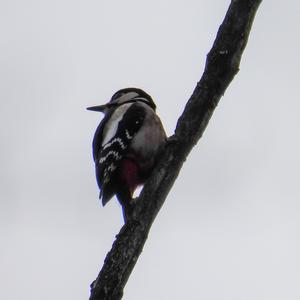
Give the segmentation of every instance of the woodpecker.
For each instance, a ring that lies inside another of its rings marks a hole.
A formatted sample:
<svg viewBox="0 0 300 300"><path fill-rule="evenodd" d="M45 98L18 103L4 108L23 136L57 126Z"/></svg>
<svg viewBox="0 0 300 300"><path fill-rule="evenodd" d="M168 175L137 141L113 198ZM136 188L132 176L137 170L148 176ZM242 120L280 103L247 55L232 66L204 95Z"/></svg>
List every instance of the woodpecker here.
<svg viewBox="0 0 300 300"><path fill-rule="evenodd" d="M97 128L93 140L93 156L95 164L96 178L100 191L99 199L102 200L103 207L115 194L123 210L123 215L125 223L130 217L130 213L134 204L133 193L138 186L144 184L154 167L159 149L163 146L166 140L166 134L160 119L156 113L156 106L151 96L142 90L137 88L126 88L118 91L114 94L109 102L103 105L88 107L87 109L93 111L98 111L104 113L104 117Z"/></svg>

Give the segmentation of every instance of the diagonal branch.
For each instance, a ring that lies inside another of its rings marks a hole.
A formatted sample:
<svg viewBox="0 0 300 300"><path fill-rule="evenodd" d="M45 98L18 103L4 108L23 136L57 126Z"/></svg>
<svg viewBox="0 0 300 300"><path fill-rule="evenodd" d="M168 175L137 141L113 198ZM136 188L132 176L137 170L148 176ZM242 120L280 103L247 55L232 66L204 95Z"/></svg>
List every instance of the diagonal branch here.
<svg viewBox="0 0 300 300"><path fill-rule="evenodd" d="M207 56L205 69L203 74L177 123L175 134L168 141L162 152L160 160L151 177L144 186L133 213L133 219L123 226L114 243L111 250L107 255L102 269L97 278L91 286L91 293L90 300L118 300L122 298L124 287L143 248L152 224L168 193L173 185L186 158L193 147L201 137L222 95L239 70L239 66L242 54L247 42L255 14L262 0L232 0L224 20L218 31L214 44Z"/></svg>

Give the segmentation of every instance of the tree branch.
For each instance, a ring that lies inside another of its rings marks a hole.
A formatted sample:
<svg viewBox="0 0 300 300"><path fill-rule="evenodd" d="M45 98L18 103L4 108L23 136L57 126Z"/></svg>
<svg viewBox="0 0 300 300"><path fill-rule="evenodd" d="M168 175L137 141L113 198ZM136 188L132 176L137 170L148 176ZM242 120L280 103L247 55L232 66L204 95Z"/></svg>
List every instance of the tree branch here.
<svg viewBox="0 0 300 300"><path fill-rule="evenodd" d="M168 140L157 165L150 178L145 185L138 200L133 212L133 218L123 226L105 260L103 267L96 280L92 283L90 300L118 300L122 298L124 287L142 250L155 217L162 206L188 154L201 137L221 97L239 69L240 60L247 41L255 14L262 0L232 0L224 20L218 31L214 44L207 56L205 69L203 74L177 123L175 134Z"/></svg>

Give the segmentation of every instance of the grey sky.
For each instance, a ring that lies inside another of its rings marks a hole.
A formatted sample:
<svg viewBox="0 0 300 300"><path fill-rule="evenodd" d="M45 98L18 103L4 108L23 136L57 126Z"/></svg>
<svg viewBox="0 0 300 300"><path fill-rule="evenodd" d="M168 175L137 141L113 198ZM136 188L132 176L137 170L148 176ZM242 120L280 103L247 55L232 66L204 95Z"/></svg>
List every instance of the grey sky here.
<svg viewBox="0 0 300 300"><path fill-rule="evenodd" d="M91 140L102 115L86 111L85 107L106 102L117 89L130 86L144 88L156 101L159 113L169 135L173 132L178 118L203 71L205 60L230 1L69 1L5 0L0 2L0 97L1 101L0 212L0 299L12 300L89 299L89 285L95 278L122 223L122 213L117 201L113 200L103 209L99 201L91 150ZM259 9L239 73L222 99L203 137L187 160L174 187L154 224L143 252L125 289L124 300L180 299L233 300L300 299L300 254L299 130L300 126L298 86L299 76L299 5L297 1L274 1L264 1Z"/></svg>

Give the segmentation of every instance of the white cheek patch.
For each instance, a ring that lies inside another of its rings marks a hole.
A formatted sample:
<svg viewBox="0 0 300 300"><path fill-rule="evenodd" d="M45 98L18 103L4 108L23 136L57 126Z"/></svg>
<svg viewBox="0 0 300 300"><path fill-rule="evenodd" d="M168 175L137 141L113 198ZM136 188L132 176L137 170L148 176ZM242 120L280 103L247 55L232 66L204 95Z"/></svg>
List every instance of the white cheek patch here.
<svg viewBox="0 0 300 300"><path fill-rule="evenodd" d="M112 139L115 135L117 131L119 123L122 120L123 116L129 108L133 103L130 103L122 105L115 110L105 126L103 133L103 136L102 147Z"/></svg>

